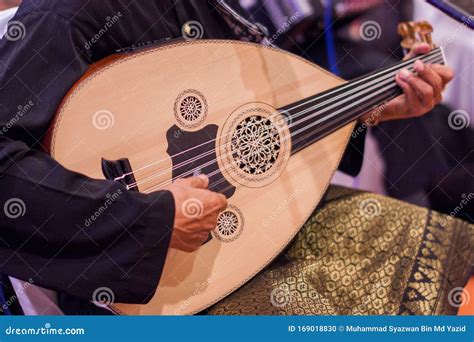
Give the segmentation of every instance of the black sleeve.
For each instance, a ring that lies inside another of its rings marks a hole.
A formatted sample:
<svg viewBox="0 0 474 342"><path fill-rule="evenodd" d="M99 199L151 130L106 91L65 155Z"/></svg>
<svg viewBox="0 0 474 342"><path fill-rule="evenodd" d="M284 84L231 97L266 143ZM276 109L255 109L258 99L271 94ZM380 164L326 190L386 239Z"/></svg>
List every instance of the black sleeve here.
<svg viewBox="0 0 474 342"><path fill-rule="evenodd" d="M358 175L361 170L363 161L364 150L365 144L366 128L359 124L357 124L354 129L352 133L338 169L343 172L349 175L354 177Z"/></svg>
<svg viewBox="0 0 474 342"><path fill-rule="evenodd" d="M170 192L165 191L148 194L126 191L124 187L112 181L95 180L65 169L45 153L41 142L60 100L74 83L88 68L88 64L77 48L86 42L79 30L72 29L68 21L53 13L37 11L22 15L21 11L9 24L17 24L20 30L0 41L0 188L0 272L25 280L31 279L37 285L90 300L96 289L106 287L113 291L116 302L141 303L150 298L158 284L167 252L174 218L174 200Z"/></svg>

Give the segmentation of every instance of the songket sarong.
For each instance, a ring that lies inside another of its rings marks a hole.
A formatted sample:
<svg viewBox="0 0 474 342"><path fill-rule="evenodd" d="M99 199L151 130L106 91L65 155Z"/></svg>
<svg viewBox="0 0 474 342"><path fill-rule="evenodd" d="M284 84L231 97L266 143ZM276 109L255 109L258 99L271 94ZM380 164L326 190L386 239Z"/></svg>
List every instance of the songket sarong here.
<svg viewBox="0 0 474 342"><path fill-rule="evenodd" d="M209 309L206 313L217 315L427 315L456 314L462 300L469 300L471 296L462 289L470 277L473 258L474 225L453 218L449 216L383 196L335 186L331 186L322 204L315 211L289 246L267 267L244 286Z"/></svg>

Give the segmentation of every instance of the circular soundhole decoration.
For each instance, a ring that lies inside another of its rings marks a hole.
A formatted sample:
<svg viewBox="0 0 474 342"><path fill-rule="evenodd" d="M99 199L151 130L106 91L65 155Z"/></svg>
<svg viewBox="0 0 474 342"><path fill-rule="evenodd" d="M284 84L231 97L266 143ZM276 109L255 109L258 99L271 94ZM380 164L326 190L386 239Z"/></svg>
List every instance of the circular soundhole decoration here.
<svg viewBox="0 0 474 342"><path fill-rule="evenodd" d="M234 111L227 120L221 130L218 143L218 160L220 164L220 168L227 177L244 186L255 188L266 186L278 178L284 171L291 154L291 138L286 118L279 112L270 106L263 103L248 103Z"/></svg>
<svg viewBox="0 0 474 342"><path fill-rule="evenodd" d="M185 120L189 122L193 122L197 120L201 116L202 112L202 104L200 100L196 97L194 96L186 96L182 101L180 105L180 111L181 117Z"/></svg>
<svg viewBox="0 0 474 342"><path fill-rule="evenodd" d="M223 242L231 242L237 239L241 233L243 229L244 223L243 216L240 210L236 206L232 205L228 205L225 211L221 212L218 217L216 229L213 231L213 235L219 240Z"/></svg>
<svg viewBox="0 0 474 342"><path fill-rule="evenodd" d="M198 127L206 118L207 114L207 103L203 95L199 92L195 90L190 89L182 92L178 96L175 102L174 109L175 117L178 122L178 124L184 128L190 129Z"/></svg>
<svg viewBox="0 0 474 342"><path fill-rule="evenodd" d="M257 175L264 173L273 167L278 158L280 149L280 136L278 130L270 119L257 115L253 115L246 118L238 124L233 134L231 142L231 150L233 157L239 168L248 174Z"/></svg>

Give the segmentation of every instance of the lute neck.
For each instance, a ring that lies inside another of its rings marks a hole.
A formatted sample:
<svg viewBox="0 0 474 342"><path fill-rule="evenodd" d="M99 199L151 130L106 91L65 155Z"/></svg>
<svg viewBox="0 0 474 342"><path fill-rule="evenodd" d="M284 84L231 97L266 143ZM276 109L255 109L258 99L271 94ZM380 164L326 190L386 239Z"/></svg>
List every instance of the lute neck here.
<svg viewBox="0 0 474 342"><path fill-rule="evenodd" d="M374 119L382 112L383 106L386 102L403 93L395 81L396 74L405 68L414 73L414 64L418 59L428 64L445 64L445 57L442 48L436 48L427 54L418 56L348 82L319 94L312 96L278 109L286 117L292 138L292 153L296 153L344 126L356 120L367 113L372 111Z"/></svg>

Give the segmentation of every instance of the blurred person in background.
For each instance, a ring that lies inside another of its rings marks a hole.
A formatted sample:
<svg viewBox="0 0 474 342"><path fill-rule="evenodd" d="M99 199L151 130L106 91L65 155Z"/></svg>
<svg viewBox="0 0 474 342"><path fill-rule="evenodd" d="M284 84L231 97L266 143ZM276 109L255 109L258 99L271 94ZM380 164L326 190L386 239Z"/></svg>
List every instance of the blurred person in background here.
<svg viewBox="0 0 474 342"><path fill-rule="evenodd" d="M255 17L269 28L269 35L275 44L311 60L345 79L349 80L396 63L403 55L397 25L401 22L413 20L413 1L377 0L336 0L330 1L308 0L240 0ZM416 204L424 206L474 222L474 137L474 131L468 127L455 127L455 120L466 120L462 117L453 118L454 111L441 103L426 115L399 120L382 122L372 129L385 165L384 175L385 189L388 195ZM437 23L432 23L435 29Z"/></svg>

